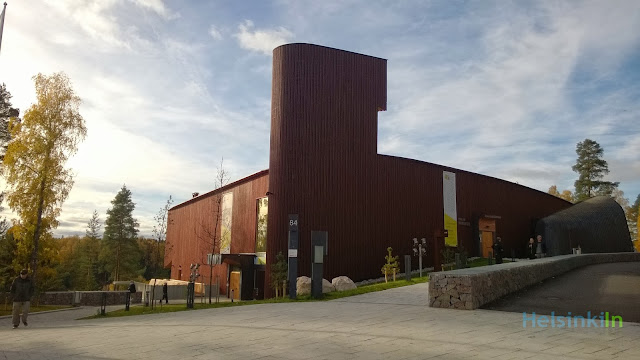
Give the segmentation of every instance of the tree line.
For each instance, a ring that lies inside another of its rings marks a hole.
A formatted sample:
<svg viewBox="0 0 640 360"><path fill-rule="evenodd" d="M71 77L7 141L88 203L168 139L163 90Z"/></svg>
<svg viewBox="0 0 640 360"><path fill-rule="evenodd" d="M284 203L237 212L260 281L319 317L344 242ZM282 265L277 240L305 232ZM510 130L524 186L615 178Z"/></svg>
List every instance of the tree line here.
<svg viewBox="0 0 640 360"><path fill-rule="evenodd" d="M92 216L88 221L84 236L71 236L55 238L48 232L41 237L40 269L38 291L87 290L96 290L105 289L108 284L118 280L134 280L144 282L152 278L169 278L170 270L163 267L165 247L166 222L154 228L154 237L150 238L138 236L138 223L132 215L135 205L132 201L130 190L123 186L112 202L112 207L107 212L107 217L104 223L104 231L101 236L102 225L98 212L94 211ZM20 227L15 225L8 228L0 237L0 292L7 291L16 275L29 261L29 251L21 251L25 243L20 237ZM171 204L171 198L161 210L155 220L166 219L166 212Z"/></svg>
<svg viewBox="0 0 640 360"><path fill-rule="evenodd" d="M52 231L57 228L62 205L73 187L73 172L64 166L71 155L76 154L78 145L86 136L87 131L85 122L79 111L80 99L74 92L69 79L64 73L55 73L49 76L40 74L33 77L36 93L36 101L20 118L20 110L12 106L10 93L2 83L0 87L0 171L9 189L0 194L0 202L5 199L17 218L10 221L5 218L0 220L0 292L5 291L22 268L28 268L39 291L56 290L96 290L115 280L162 278L169 276L169 270L163 269L167 218L167 213L172 201L171 197L155 218L157 225L153 230L153 238L139 237L138 222L133 216L134 206L130 190L123 186L111 203L104 225L104 233L100 236L101 224L97 210L89 220L85 236L55 238Z"/></svg>
<svg viewBox="0 0 640 360"><path fill-rule="evenodd" d="M595 141L588 138L577 144L576 149L577 158L576 163L572 166L572 170L578 174L578 178L574 183L574 191L566 189L559 193L557 186L553 185L548 189L548 193L573 203L579 202L595 196L610 196L615 199L624 211L632 240L634 240L634 245L640 252L640 234L638 231L640 200L640 194L638 194L634 203L630 205L629 201L625 196L623 191L618 188L620 182L613 182L604 180L604 176L609 173L608 165L607 161L603 159L604 153L604 149Z"/></svg>

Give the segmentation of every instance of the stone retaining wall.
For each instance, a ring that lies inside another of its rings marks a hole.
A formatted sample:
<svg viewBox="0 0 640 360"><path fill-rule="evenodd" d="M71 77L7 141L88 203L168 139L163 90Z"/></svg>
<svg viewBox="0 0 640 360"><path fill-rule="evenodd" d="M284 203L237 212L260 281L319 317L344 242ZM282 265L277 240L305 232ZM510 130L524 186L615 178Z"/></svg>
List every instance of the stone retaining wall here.
<svg viewBox="0 0 640 360"><path fill-rule="evenodd" d="M32 303L37 303L41 305L64 305L87 306L101 306L102 293L107 293L107 305L125 305L126 295L127 291L63 291L61 292L48 292L42 293L37 297L32 298ZM131 302L135 304L142 302L142 292L138 292L132 295ZM11 302L12 300L10 294L6 293L4 294L0 294L0 298L7 302Z"/></svg>
<svg viewBox="0 0 640 360"><path fill-rule="evenodd" d="M568 255L525 261L513 262L487 266L442 272L430 273L429 289L430 305L432 307L463 309L469 310L478 308L501 297L552 277L557 276L577 268L594 264L616 262L629 262L640 261L640 253L600 253L596 254Z"/></svg>

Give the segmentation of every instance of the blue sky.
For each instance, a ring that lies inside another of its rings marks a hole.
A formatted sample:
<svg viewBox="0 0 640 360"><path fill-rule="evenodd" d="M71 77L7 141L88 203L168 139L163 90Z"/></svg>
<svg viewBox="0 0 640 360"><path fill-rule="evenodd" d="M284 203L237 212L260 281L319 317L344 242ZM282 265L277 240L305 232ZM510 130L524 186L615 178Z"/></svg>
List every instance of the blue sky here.
<svg viewBox="0 0 640 360"><path fill-rule="evenodd" d="M24 112L35 99L31 77L38 73L67 72L83 102L81 112L87 122L88 136L69 163L76 175L74 187L63 209L56 235L82 233L95 208L103 221L111 201L124 183L131 189L142 234L150 235L154 216L171 194L177 203L212 189L217 165L223 156L232 181L268 167L272 48L288 42L308 42L388 59L388 110L379 114L379 153L418 159L497 177L544 191L555 183L560 190L573 188L576 143L590 137L601 144L611 172L607 179L619 181L626 197L633 201L640 190L640 1L613 1L529 2L517 1L242 1L82 0L8 1L0 61L0 79L13 95L13 104Z"/></svg>

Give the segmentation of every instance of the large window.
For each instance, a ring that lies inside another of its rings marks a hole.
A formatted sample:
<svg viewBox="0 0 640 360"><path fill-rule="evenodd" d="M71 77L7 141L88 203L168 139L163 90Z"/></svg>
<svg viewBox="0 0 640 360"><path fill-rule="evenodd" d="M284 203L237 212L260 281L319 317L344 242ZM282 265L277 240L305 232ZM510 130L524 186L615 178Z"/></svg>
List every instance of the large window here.
<svg viewBox="0 0 640 360"><path fill-rule="evenodd" d="M257 200L257 205L256 210L257 215L256 224L256 252L258 264L266 264L267 229L268 207L268 197L264 197Z"/></svg>

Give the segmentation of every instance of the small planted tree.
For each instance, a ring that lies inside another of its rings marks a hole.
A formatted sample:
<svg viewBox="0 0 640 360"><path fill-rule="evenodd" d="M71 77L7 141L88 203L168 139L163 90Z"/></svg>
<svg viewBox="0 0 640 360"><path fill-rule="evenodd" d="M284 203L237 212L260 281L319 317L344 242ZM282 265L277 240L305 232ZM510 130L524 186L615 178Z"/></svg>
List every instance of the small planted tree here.
<svg viewBox="0 0 640 360"><path fill-rule="evenodd" d="M447 265L448 266L450 270L451 270L454 265L453 263L455 258L455 254L454 250L451 249L451 247L446 247L445 249L441 250L441 252L443 259L443 271Z"/></svg>
<svg viewBox="0 0 640 360"><path fill-rule="evenodd" d="M460 244L457 251L459 255L460 260L461 268L467 268L468 266L468 254L466 250L463 246L464 245Z"/></svg>
<svg viewBox="0 0 640 360"><path fill-rule="evenodd" d="M381 270L385 277L385 282L388 282L388 275L392 273L394 282L396 279L396 273L399 271L398 256L392 256L392 247L387 247L388 255L384 257L387 261L383 266Z"/></svg>
<svg viewBox="0 0 640 360"><path fill-rule="evenodd" d="M271 268L271 272L270 276L271 282L271 286L275 291L275 295L277 299L280 287L287 280L288 266L287 261L281 251L276 257L276 262ZM282 289L282 295L284 298L284 286Z"/></svg>

